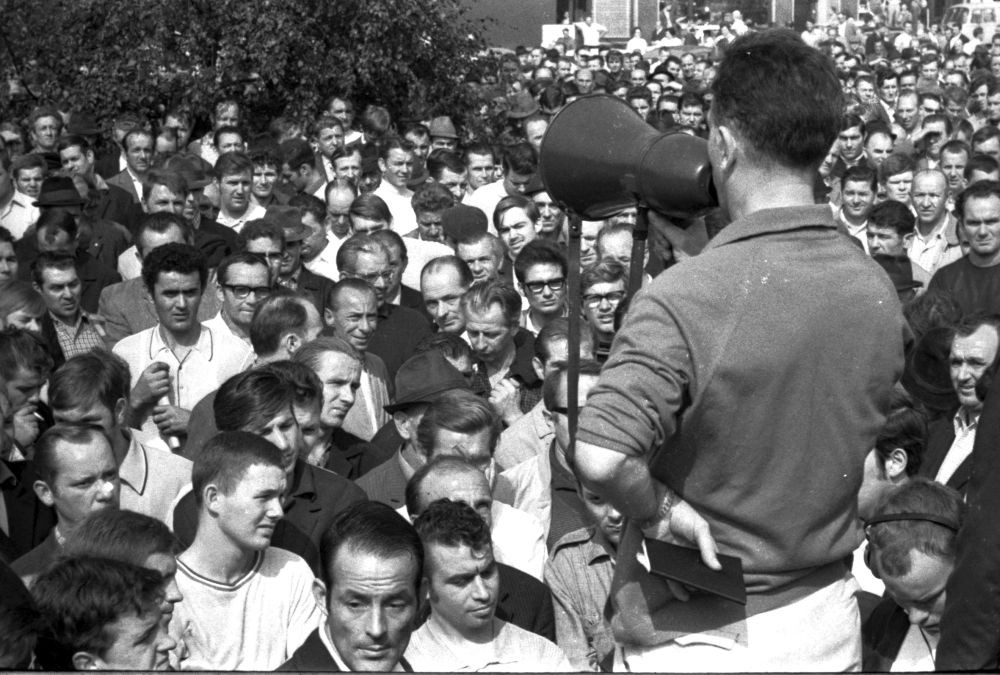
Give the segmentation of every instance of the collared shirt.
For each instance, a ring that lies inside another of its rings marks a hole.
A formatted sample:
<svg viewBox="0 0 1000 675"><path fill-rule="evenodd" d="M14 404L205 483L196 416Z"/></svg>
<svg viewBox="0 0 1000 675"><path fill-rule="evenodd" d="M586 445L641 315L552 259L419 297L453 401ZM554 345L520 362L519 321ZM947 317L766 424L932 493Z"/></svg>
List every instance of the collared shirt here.
<svg viewBox="0 0 1000 675"><path fill-rule="evenodd" d="M297 270L290 275L284 277L279 276L277 280L277 284L292 291L298 291L299 279L301 275L302 267L300 266Z"/></svg>
<svg viewBox="0 0 1000 675"><path fill-rule="evenodd" d="M189 489L192 465L191 461L172 453L143 446L132 433L128 451L119 468L119 475L121 484L120 503L121 508L151 516L165 522L170 522L171 506L178 497Z"/></svg>
<svg viewBox="0 0 1000 675"><path fill-rule="evenodd" d="M428 620L412 635L405 656L416 672L570 672L574 670L565 655L556 645L541 637L504 621L493 618L493 639L487 643L479 644L462 639L439 621L436 614L432 613Z"/></svg>
<svg viewBox="0 0 1000 675"><path fill-rule="evenodd" d="M475 207L483 211L487 218L488 232L493 235L497 234L493 221L493 214L497 205L507 194L504 184L505 180L501 179L482 186L478 188L470 194L463 198L462 203L466 205Z"/></svg>
<svg viewBox="0 0 1000 675"><path fill-rule="evenodd" d="M143 197L144 194L143 189L143 181L137 177L130 168L126 165L125 169L128 177L133 185L138 202L144 212L147 209Z"/></svg>
<svg viewBox="0 0 1000 675"><path fill-rule="evenodd" d="M239 233L247 222L254 220L263 218L266 213L266 209L258 204L251 203L245 212L239 216L230 216L220 211L216 219L219 224L230 228Z"/></svg>
<svg viewBox="0 0 1000 675"><path fill-rule="evenodd" d="M948 214L943 221L925 238L915 228L913 240L908 250L908 257L920 266L933 274L938 269L961 258L963 254L956 234L956 222L954 216Z"/></svg>
<svg viewBox="0 0 1000 675"><path fill-rule="evenodd" d="M837 220L843 224L848 234L858 240L866 253L870 253L867 237L867 227L868 223L867 219L859 225L854 225L849 222L844 215L842 207L837 214Z"/></svg>
<svg viewBox="0 0 1000 675"><path fill-rule="evenodd" d="M392 419L383 407L391 402L388 393L388 375L384 364L381 359L373 354L364 354L359 388L354 405L350 408L341 426L345 431L365 441L370 441L381 427Z"/></svg>
<svg viewBox="0 0 1000 675"><path fill-rule="evenodd" d="M91 351L105 348L104 340L87 314L81 312L75 325L71 326L50 313L58 342L64 356L67 360L77 355L87 353Z"/></svg>
<svg viewBox="0 0 1000 675"><path fill-rule="evenodd" d="M416 217L411 204L413 192L407 188L398 189L387 181L383 179L380 186L372 193L384 200L389 209L392 216L392 230L402 236L417 227Z"/></svg>
<svg viewBox="0 0 1000 675"><path fill-rule="evenodd" d="M511 470L521 463L534 457L545 456L555 432L548 417L543 401L539 401L533 408L502 432L495 455L498 462L504 469Z"/></svg>
<svg viewBox="0 0 1000 675"><path fill-rule="evenodd" d="M0 225L6 228L11 234L15 241L21 239L27 230L37 222L40 214L39 208L33 205L34 199L15 190L11 200L0 212Z"/></svg>
<svg viewBox="0 0 1000 675"><path fill-rule="evenodd" d="M454 255L454 250L448 245L434 241L425 241L416 237L402 236L406 252L408 262L401 279L403 285L420 292L420 275L425 265L431 260L443 256Z"/></svg>
<svg viewBox="0 0 1000 675"><path fill-rule="evenodd" d="M328 241L326 245L318 255L310 261L304 261L303 263L306 268L315 274L322 276L335 282L339 281L339 271L336 264L336 257L340 247L344 241L348 238L340 239L332 235L328 235Z"/></svg>
<svg viewBox="0 0 1000 675"><path fill-rule="evenodd" d="M610 591L614 568L614 553L602 534L591 526L568 533L558 541L545 568L545 581L553 594L557 641L576 669L597 671L604 660L614 651L615 643L610 627L604 617L604 608Z"/></svg>
<svg viewBox="0 0 1000 675"><path fill-rule="evenodd" d="M955 472L972 453L980 412L971 413L963 406L955 415L953 419L955 438L944 458L934 480L945 485Z"/></svg>
<svg viewBox="0 0 1000 675"><path fill-rule="evenodd" d="M227 333L249 345L251 345L249 335L240 335L235 329L230 319L224 315L221 309L217 315L203 322L204 326L208 327L214 331L219 331Z"/></svg>
<svg viewBox="0 0 1000 675"><path fill-rule="evenodd" d="M131 386L135 386L143 371L151 364L158 361L169 365L171 391L162 403L190 410L206 395L215 390L229 378L252 366L254 359L253 350L245 343L231 335L215 331L202 324L198 342L188 350L183 359L179 359L165 342L161 326L157 323L154 327L123 339L116 344L112 351L126 360L130 367L132 378ZM150 415L143 421L139 435L139 441L164 449L168 449Z"/></svg>
<svg viewBox="0 0 1000 675"><path fill-rule="evenodd" d="M142 267L142 262L139 260L136 247L133 245L120 254L117 261L117 270L124 280L141 277Z"/></svg>

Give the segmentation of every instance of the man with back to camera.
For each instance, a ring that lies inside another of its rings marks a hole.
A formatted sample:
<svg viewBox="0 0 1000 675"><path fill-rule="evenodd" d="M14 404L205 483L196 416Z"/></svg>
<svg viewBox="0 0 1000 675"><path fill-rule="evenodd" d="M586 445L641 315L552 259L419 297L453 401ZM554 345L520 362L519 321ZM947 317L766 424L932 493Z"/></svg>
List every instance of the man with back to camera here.
<svg viewBox="0 0 1000 675"><path fill-rule="evenodd" d="M852 669L860 665L859 613L842 561L857 545L856 499L864 459L884 419L890 390L902 371L903 321L894 289L873 261L835 229L828 205L813 205L813 173L835 138L842 112L841 89L832 63L787 30L742 35L726 52L713 83L708 152L722 209L733 221L698 255L661 273L634 301L599 380L581 414L575 464L584 486L609 501L631 522L622 538L610 601L611 622L629 670L695 670ZM716 551L742 558L748 605L716 602L710 594L693 594L648 574L634 558L643 536L699 547L704 564L719 570ZM739 447L739 462L729 454Z"/></svg>

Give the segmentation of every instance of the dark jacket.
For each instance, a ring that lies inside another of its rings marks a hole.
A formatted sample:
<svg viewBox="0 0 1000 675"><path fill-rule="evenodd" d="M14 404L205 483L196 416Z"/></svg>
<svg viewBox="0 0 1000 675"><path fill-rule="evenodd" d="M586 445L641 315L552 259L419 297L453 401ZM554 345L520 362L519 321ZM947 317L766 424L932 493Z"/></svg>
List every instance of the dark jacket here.
<svg viewBox="0 0 1000 675"><path fill-rule="evenodd" d="M277 669L278 671L319 672L341 672L319 635L318 627L293 654L289 660ZM404 672L413 672L411 667L402 656L399 664Z"/></svg>

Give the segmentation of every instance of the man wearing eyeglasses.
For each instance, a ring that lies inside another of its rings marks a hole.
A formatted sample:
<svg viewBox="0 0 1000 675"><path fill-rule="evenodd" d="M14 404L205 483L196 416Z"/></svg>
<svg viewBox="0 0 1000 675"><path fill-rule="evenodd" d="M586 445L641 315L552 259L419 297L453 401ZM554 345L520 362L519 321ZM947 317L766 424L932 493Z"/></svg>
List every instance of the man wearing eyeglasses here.
<svg viewBox="0 0 1000 675"><path fill-rule="evenodd" d="M432 333L430 322L427 318L415 310L391 303L388 293L393 279L389 253L385 246L372 235L361 233L352 236L342 244L337 254L337 265L341 279L354 278L366 281L374 288L378 304L378 324L368 346L368 351L382 359L385 364L389 377L394 377L397 370L415 351L416 345L426 336Z"/></svg>
<svg viewBox="0 0 1000 675"><path fill-rule="evenodd" d="M552 320L566 315L567 267L566 259L553 244L544 240L536 239L526 244L515 261L514 269L521 291L527 300L529 307L522 312L520 325L535 335Z"/></svg>
<svg viewBox="0 0 1000 675"><path fill-rule="evenodd" d="M597 338L596 351L596 358L601 364L607 359L615 331L615 319L618 308L627 295L628 285L628 270L618 263L610 260L605 260L584 270L581 275L581 294L583 306L583 314L587 322L594 330Z"/></svg>
<svg viewBox="0 0 1000 675"><path fill-rule="evenodd" d="M221 304L221 309L217 315L203 324L214 331L225 331L249 344L250 325L257 307L271 292L269 269L266 260L257 254L246 252L240 252L227 257L220 263L217 274L217 294Z"/></svg>

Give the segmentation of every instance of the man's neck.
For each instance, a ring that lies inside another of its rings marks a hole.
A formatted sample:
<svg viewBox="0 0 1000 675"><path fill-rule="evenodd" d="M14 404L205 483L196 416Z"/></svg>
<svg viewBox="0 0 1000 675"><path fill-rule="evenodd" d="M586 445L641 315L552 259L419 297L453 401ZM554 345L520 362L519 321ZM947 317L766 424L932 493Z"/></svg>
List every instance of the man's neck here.
<svg viewBox="0 0 1000 675"><path fill-rule="evenodd" d="M557 311L550 314L543 314L538 312L533 308L529 308L528 315L531 323L539 329L539 331L546 327L553 320L560 318L564 315L564 305L560 305Z"/></svg>
<svg viewBox="0 0 1000 675"><path fill-rule="evenodd" d="M810 206L814 204L812 177L809 172L785 171L772 171L749 166L743 168L741 175L732 178L733 188L727 191L727 210L732 223L757 211L783 207Z"/></svg>
<svg viewBox="0 0 1000 675"><path fill-rule="evenodd" d="M176 353L178 347L183 348L190 348L197 344L201 335L201 322L195 322L191 329L183 333L174 333L168 330L161 324L158 327L161 338L168 348ZM179 359L182 355L177 355Z"/></svg>
<svg viewBox="0 0 1000 675"><path fill-rule="evenodd" d="M856 227L861 227L867 223L867 217L857 218L849 215L846 210L842 206L841 211L841 217L845 223L851 226Z"/></svg>
<svg viewBox="0 0 1000 675"><path fill-rule="evenodd" d="M479 645L484 645L493 641L499 629L498 621L495 617L489 622L479 627L472 629L455 626L440 619L438 614L432 610L427 622L432 622L436 631L456 642L467 642Z"/></svg>
<svg viewBox="0 0 1000 675"><path fill-rule="evenodd" d="M944 227L948 218L947 212L945 212L935 221L931 223L925 223L918 220L916 223L916 229L920 236L924 238L928 238L933 234Z"/></svg>
<svg viewBox="0 0 1000 675"><path fill-rule="evenodd" d="M220 206L220 214L228 219L235 220L239 220L250 210L251 200L247 200L247 206L242 211L238 212L232 211L223 206Z"/></svg>
<svg viewBox="0 0 1000 675"><path fill-rule="evenodd" d="M74 315L68 317L58 316L50 311L50 315L54 321L56 321L72 328L78 327L82 317L82 311L78 309Z"/></svg>
<svg viewBox="0 0 1000 675"><path fill-rule="evenodd" d="M1000 264L1000 250L990 255L981 255L970 249L968 256L969 261L972 266L985 268L988 267L992 267Z"/></svg>
<svg viewBox="0 0 1000 675"><path fill-rule="evenodd" d="M235 322L224 308L220 313L224 323L236 336L242 339L246 339L248 336L248 331L249 327L244 328Z"/></svg>
<svg viewBox="0 0 1000 675"><path fill-rule="evenodd" d="M203 512L199 519L197 534L193 543L181 556L183 562L203 576L220 583L229 584L235 583L249 572L255 562L258 551L242 549L220 531L215 523Z"/></svg>
<svg viewBox="0 0 1000 675"><path fill-rule="evenodd" d="M319 172L315 172L316 174L315 179L308 184L302 193L309 195L314 195L326 181L322 174Z"/></svg>
<svg viewBox="0 0 1000 675"><path fill-rule="evenodd" d="M400 450L401 457L406 463L409 466L415 471L421 468L427 461L425 457L418 451L412 442L406 441Z"/></svg>
<svg viewBox="0 0 1000 675"><path fill-rule="evenodd" d="M113 454L117 465L120 468L129 451L131 444L131 439L127 432L124 428L120 428L118 431L110 435Z"/></svg>
<svg viewBox="0 0 1000 675"><path fill-rule="evenodd" d="M512 359L513 355L516 350L515 344L511 341L507 348L500 352L494 360L488 362L484 360L484 364L485 364L489 373L494 374L508 362Z"/></svg>

